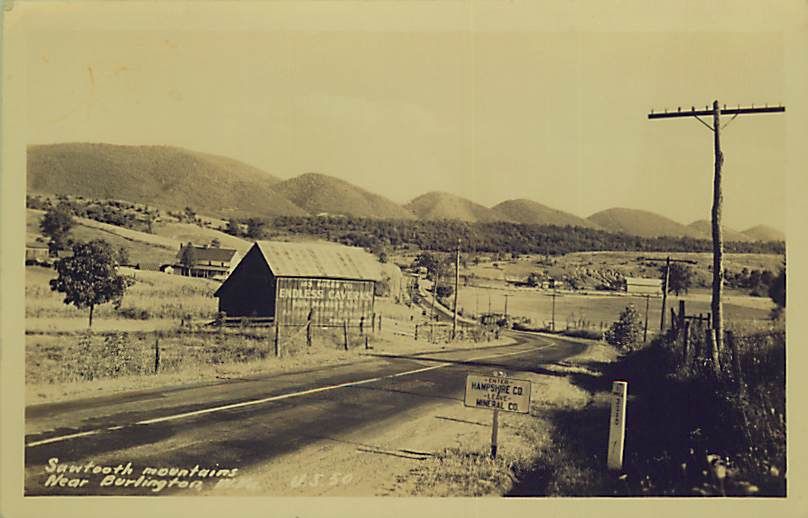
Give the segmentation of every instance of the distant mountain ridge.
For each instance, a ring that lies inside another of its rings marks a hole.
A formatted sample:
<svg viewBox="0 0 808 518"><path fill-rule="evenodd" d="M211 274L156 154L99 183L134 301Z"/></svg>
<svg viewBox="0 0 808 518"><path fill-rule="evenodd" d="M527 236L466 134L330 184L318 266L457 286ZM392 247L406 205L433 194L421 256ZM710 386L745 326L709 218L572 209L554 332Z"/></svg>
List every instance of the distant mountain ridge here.
<svg viewBox="0 0 808 518"><path fill-rule="evenodd" d="M309 173L283 180L260 169L231 158L169 146L133 146L96 143L62 143L28 146L27 185L29 192L49 194L79 195L91 198L120 199L175 210L191 207L198 213L223 218L236 217L312 216L325 215L385 219L458 220L468 222L507 222L529 224L583 227L646 237L665 236L683 236L710 240L710 223L702 219L687 226L652 212L625 208L611 208L583 218L525 198L506 200L490 208L462 197L444 192L430 192L417 197L403 206L338 178L318 173ZM770 240L785 241L784 233L770 227L759 225L741 232L725 228L726 241Z"/></svg>
<svg viewBox="0 0 808 518"><path fill-rule="evenodd" d="M524 199L505 200L494 206L492 210L503 217L503 219L525 224L531 224L565 226L573 226L598 229L602 229L602 227L594 222L588 220L559 210L548 207L532 200Z"/></svg>
<svg viewBox="0 0 808 518"><path fill-rule="evenodd" d="M785 234L777 229L764 225L758 225L742 231L744 235L748 236L752 239L758 241L785 241Z"/></svg>
<svg viewBox="0 0 808 518"><path fill-rule="evenodd" d="M30 192L80 195L85 197L122 199L177 210L190 206L200 213L223 217L248 216L305 215L305 211L270 188L281 180L265 172L233 159L169 146L127 146L85 143L59 144L29 146L27 157L27 187Z"/></svg>
<svg viewBox="0 0 808 518"><path fill-rule="evenodd" d="M388 199L360 188L343 180L322 174L312 173L307 173L272 185L273 190L312 215L324 214L333 215L347 215L351 216L378 219L415 219L414 215L399 205Z"/></svg>
<svg viewBox="0 0 808 518"><path fill-rule="evenodd" d="M645 237L670 236L681 237L700 237L697 231L658 214L648 211L624 208L611 208L596 213L588 217L588 220L597 224L609 231L618 232Z"/></svg>
<svg viewBox="0 0 808 518"><path fill-rule="evenodd" d="M740 242L749 241L755 241L756 239L746 234L725 226L722 229L722 237L724 241L736 241ZM710 221L706 220L697 220L687 226L695 231L705 239L712 239L712 225Z"/></svg>
<svg viewBox="0 0 808 518"><path fill-rule="evenodd" d="M444 192L433 191L422 195L407 203L405 207L421 220L458 220L468 222L480 222L511 221L492 209L459 196Z"/></svg>

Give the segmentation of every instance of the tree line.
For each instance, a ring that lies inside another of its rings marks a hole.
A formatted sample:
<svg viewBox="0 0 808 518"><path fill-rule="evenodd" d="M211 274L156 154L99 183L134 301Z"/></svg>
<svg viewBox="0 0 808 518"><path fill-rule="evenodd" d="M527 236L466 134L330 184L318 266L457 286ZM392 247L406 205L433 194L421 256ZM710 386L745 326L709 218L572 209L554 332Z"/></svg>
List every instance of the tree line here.
<svg viewBox="0 0 808 518"><path fill-rule="evenodd" d="M302 234L315 236L340 243L369 249L410 246L423 250L447 252L453 251L459 237L465 251L493 253L560 255L586 251L630 251L707 252L711 250L711 241L686 237L643 237L579 227L492 222L471 223L453 220L436 221L410 220L384 220L350 217L301 217L282 216L267 220L252 218L243 221L233 220L228 225L228 232L259 238L281 234ZM727 242L724 251L731 253L762 253L783 254L785 250L784 242Z"/></svg>

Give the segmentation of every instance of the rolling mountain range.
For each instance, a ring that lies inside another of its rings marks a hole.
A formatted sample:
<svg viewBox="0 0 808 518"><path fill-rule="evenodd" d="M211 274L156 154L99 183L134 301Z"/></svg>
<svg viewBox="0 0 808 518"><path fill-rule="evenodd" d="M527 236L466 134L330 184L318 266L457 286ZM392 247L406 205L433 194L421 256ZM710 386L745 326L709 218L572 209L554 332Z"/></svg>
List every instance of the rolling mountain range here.
<svg viewBox="0 0 808 518"><path fill-rule="evenodd" d="M664 236L684 236L702 239L710 239L710 222L701 219L686 226L652 212L623 208L608 209L584 218L551 208L529 199L506 200L490 208L453 194L442 192L430 192L419 196L403 206L340 179L322 174L310 173L283 180L260 169L230 158L169 146L131 146L83 143L29 145L27 161L27 189L31 193L75 195L91 198L120 199L175 210L191 207L200 214L222 217L251 217L339 215L379 219L459 220L472 223L501 221L528 224L584 227L645 237ZM741 232L725 228L725 241L785 240L782 232L760 225Z"/></svg>

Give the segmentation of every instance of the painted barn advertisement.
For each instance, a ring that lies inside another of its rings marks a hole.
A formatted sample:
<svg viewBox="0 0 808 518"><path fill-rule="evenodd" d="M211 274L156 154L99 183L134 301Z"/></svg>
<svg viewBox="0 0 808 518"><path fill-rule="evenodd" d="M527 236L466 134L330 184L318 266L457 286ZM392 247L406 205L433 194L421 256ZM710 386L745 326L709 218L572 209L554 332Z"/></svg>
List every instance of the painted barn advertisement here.
<svg viewBox="0 0 808 518"><path fill-rule="evenodd" d="M350 326L357 326L362 318L369 323L372 317L374 304L374 283L370 281L358 281L331 279L290 278L279 278L276 297L276 307L278 323L282 325L303 325L307 323L310 311L313 324L321 326L338 326L347 321Z"/></svg>

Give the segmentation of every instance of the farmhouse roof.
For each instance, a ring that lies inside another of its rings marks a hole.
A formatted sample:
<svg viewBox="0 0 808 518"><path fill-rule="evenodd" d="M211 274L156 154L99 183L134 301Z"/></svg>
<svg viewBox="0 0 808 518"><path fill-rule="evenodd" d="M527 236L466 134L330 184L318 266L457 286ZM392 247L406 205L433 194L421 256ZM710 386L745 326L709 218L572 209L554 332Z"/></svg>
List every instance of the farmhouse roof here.
<svg viewBox="0 0 808 518"><path fill-rule="evenodd" d="M273 273L277 277L314 277L357 280L371 280L375 281L381 279L381 267L373 255L361 249L342 245L321 243L297 243L266 241L257 241L255 245L259 248Z"/></svg>
<svg viewBox="0 0 808 518"><path fill-rule="evenodd" d="M231 261L236 253L236 250L232 249L212 247L204 247L192 245L194 249L194 259L196 262L203 261L225 261L223 262ZM181 250L179 256L182 252Z"/></svg>
<svg viewBox="0 0 808 518"><path fill-rule="evenodd" d="M649 286L656 287L661 286L661 279L652 278L632 277L626 277L625 279L627 284L637 285L642 286Z"/></svg>

